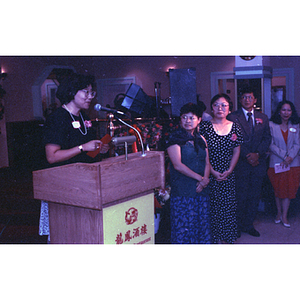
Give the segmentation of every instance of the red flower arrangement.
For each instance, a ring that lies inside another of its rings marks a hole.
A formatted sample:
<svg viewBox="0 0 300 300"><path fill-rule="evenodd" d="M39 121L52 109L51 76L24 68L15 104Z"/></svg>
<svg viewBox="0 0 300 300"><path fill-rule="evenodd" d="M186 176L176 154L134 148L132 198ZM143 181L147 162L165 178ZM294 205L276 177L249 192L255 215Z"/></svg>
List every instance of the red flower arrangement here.
<svg viewBox="0 0 300 300"><path fill-rule="evenodd" d="M164 134L165 137L170 136L168 135L179 128L179 124L176 125L171 122L166 126Z"/></svg>
<svg viewBox="0 0 300 300"><path fill-rule="evenodd" d="M159 123L154 121L144 123L138 122L132 125L134 128L138 130L141 135L144 146L150 149L156 150L160 150L165 149L163 145L166 137L172 132L177 129L178 129L179 125L172 121ZM123 129L121 128L115 131L115 136L124 136L128 135L128 130L127 128ZM130 128L129 134L135 134L135 132ZM138 141L138 136L137 139Z"/></svg>
<svg viewBox="0 0 300 300"><path fill-rule="evenodd" d="M151 122L147 124L138 124L138 128L139 128L141 132L141 136L144 144L149 145L150 148L156 148L157 144L161 137L162 133L162 125L160 125L154 122Z"/></svg>

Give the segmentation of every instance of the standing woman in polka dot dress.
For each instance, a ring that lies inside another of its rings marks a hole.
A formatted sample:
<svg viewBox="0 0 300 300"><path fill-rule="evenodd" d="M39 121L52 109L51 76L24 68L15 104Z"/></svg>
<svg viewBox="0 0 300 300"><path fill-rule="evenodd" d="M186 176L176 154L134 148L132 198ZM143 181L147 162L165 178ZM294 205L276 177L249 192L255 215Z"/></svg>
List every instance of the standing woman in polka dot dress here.
<svg viewBox="0 0 300 300"><path fill-rule="evenodd" d="M240 146L242 142L242 134L239 125L228 120L226 118L229 113L233 108L233 104L229 96L225 94L218 94L211 99L211 106L213 117L211 121L204 121L200 123L200 132L205 138L207 142L211 166L210 185L210 193L211 227L212 243L233 243L237 238L237 224L236 215L237 203L235 193L235 180L234 169L240 156Z"/></svg>

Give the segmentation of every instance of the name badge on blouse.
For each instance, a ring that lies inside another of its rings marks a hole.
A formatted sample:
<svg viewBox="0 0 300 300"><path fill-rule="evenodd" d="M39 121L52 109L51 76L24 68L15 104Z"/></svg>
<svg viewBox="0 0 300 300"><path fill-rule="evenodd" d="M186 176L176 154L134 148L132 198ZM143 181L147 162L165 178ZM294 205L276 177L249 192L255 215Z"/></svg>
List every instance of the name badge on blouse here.
<svg viewBox="0 0 300 300"><path fill-rule="evenodd" d="M294 133L297 131L295 128L290 128L289 130Z"/></svg>
<svg viewBox="0 0 300 300"><path fill-rule="evenodd" d="M77 129L81 127L81 126L79 121L73 121L72 124L73 128Z"/></svg>

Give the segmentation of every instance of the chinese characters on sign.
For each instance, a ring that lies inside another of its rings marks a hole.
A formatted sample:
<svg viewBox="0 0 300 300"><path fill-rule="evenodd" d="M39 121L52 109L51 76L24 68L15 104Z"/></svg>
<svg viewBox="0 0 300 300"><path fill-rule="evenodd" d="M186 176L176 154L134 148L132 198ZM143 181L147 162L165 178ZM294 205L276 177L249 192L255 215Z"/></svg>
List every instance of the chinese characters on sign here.
<svg viewBox="0 0 300 300"><path fill-rule="evenodd" d="M142 244L149 243L154 244L154 193L149 193L149 194L126 201L113 206L107 207L103 209L104 244Z"/></svg>
<svg viewBox="0 0 300 300"><path fill-rule="evenodd" d="M147 233L147 226L145 223L141 228L139 227L133 229L131 235L131 230L128 230L125 234L123 240L123 236L122 233L117 234L116 240L116 244L122 244L125 242L131 241L133 239L140 236L148 234Z"/></svg>

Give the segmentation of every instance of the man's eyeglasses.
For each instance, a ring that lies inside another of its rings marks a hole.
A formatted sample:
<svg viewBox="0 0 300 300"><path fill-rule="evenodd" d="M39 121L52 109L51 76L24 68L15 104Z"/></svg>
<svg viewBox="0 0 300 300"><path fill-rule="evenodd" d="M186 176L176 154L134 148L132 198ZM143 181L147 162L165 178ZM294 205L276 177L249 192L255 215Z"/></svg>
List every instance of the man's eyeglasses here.
<svg viewBox="0 0 300 300"><path fill-rule="evenodd" d="M242 96L241 99L245 100L250 99L248 100L252 100L256 99L252 96Z"/></svg>
<svg viewBox="0 0 300 300"><path fill-rule="evenodd" d="M194 121L198 120L198 118L194 116L187 116L185 115L181 117L182 120L187 121L187 120Z"/></svg>
<svg viewBox="0 0 300 300"><path fill-rule="evenodd" d="M94 91L89 92L88 90L80 90L85 93L85 94L86 99L89 95L92 99L93 98L96 96L96 92Z"/></svg>
<svg viewBox="0 0 300 300"><path fill-rule="evenodd" d="M220 108L224 109L229 106L229 104L223 103L215 103L214 102L213 107L217 108L222 107Z"/></svg>

